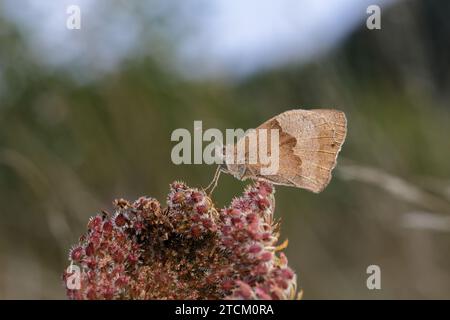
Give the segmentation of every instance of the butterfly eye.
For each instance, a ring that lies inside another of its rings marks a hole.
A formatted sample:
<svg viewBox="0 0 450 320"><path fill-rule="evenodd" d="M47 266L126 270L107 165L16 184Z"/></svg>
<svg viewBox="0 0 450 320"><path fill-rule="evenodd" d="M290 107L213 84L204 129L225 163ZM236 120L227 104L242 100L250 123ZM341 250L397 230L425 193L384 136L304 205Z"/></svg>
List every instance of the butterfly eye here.
<svg viewBox="0 0 450 320"><path fill-rule="evenodd" d="M239 179L243 179L242 178L244 175L246 171L246 166L244 165L239 165L238 168Z"/></svg>

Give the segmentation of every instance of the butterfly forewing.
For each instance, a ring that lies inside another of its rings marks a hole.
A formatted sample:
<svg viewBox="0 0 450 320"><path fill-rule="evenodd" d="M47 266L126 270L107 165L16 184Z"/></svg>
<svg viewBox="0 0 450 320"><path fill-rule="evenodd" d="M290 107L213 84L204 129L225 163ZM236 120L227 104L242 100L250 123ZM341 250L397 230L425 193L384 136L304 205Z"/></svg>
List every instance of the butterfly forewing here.
<svg viewBox="0 0 450 320"><path fill-rule="evenodd" d="M261 164L247 164L245 178L256 178L268 180L276 184L300 187L317 193L322 191L327 185L331 178L331 173L336 164L337 156L346 137L346 118L344 113L336 110L320 109L316 110L293 110L285 112L267 121L256 129L279 129L279 166L277 174L267 175L261 175Z"/></svg>

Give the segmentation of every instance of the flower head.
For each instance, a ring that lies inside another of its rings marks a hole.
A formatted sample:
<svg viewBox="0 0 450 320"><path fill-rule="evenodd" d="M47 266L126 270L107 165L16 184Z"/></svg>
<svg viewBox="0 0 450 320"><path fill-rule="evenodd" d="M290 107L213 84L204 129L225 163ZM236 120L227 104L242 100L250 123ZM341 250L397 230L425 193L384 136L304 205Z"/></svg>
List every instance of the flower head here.
<svg viewBox="0 0 450 320"><path fill-rule="evenodd" d="M167 207L163 208L154 198L142 197L132 203L123 199L115 200L115 213L98 215L90 219L87 232L70 252L69 260L80 267L80 289L67 289L67 296L72 299L286 299L295 297L296 275L287 265L287 260L284 254L278 252L278 224L273 221L274 201L274 189L271 184L260 181L247 188L241 197L234 199L229 207L217 211L212 200L201 190L189 187L181 182L172 182L167 199ZM69 277L65 272L63 279Z"/></svg>

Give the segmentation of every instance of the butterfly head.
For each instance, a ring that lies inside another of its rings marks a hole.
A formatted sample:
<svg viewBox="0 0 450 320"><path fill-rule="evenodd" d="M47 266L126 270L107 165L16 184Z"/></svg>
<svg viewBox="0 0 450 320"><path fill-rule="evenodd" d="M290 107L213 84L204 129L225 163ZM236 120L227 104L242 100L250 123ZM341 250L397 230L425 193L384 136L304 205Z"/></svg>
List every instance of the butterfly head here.
<svg viewBox="0 0 450 320"><path fill-rule="evenodd" d="M243 180L246 172L246 168L245 164L236 164L226 163L226 162L220 165L220 170L225 173L233 175L233 176L239 180Z"/></svg>
<svg viewBox="0 0 450 320"><path fill-rule="evenodd" d="M222 172L232 175L239 180L243 180L245 172L246 172L246 168L245 164L236 164L236 151L234 145L227 145L223 146L221 156L222 163L219 165Z"/></svg>

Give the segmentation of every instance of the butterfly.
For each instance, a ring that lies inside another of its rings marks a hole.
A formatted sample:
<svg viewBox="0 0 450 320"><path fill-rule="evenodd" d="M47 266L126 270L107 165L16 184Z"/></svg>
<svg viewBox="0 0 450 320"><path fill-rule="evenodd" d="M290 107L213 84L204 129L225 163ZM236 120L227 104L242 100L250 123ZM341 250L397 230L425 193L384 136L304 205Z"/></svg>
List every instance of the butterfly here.
<svg viewBox="0 0 450 320"><path fill-rule="evenodd" d="M208 188L216 185L221 171L232 175L239 180L254 179L264 180L274 184L302 188L317 193L321 192L330 182L333 170L336 165L337 157L345 140L347 132L347 122L345 114L341 111L329 109L321 109L307 110L297 109L284 112L268 120L253 130L249 131L234 144L224 148L224 163L219 166L213 180ZM271 157L273 150L277 151L277 159L278 164L276 172L267 173L267 164L263 164L260 157L255 159L252 155L261 155L262 148L262 154ZM230 161L230 158L235 160L241 146L246 148L241 162ZM269 134L269 139L261 139L265 134ZM256 141L253 145L249 142L256 137ZM277 139L271 139L276 134ZM273 145L276 140L277 146Z"/></svg>

